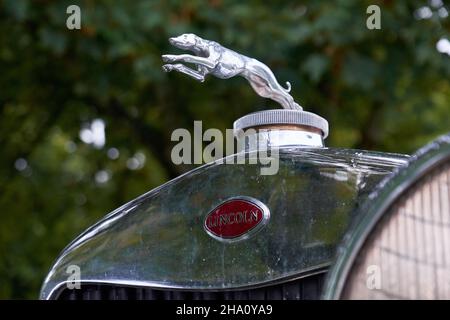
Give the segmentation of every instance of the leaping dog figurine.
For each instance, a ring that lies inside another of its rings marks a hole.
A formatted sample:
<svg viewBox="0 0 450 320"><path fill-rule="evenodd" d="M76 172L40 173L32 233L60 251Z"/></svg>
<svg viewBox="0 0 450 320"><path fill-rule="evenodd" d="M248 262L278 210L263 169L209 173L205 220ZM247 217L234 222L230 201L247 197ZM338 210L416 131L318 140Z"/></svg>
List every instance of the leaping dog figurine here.
<svg viewBox="0 0 450 320"><path fill-rule="evenodd" d="M182 62L196 64L198 69L194 70L180 63L163 65L163 70L167 72L174 70L185 74L201 82L205 80L206 75L211 74L221 79L227 79L238 75L247 79L253 88L260 96L273 99L282 105L286 109L302 110L302 107L296 103L290 94L291 84L287 82L287 89L283 88L276 79L272 71L266 65L255 59L240 54L224 47L216 42L203 39L193 34L183 34L177 37L170 38L169 42L176 47L193 52L195 55L186 54L176 55L162 55L163 62Z"/></svg>

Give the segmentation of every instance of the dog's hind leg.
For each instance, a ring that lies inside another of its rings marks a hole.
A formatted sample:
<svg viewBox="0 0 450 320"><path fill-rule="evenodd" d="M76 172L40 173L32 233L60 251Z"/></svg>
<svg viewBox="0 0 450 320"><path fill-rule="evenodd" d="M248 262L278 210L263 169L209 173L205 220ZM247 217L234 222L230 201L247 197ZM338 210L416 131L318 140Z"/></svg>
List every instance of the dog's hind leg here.
<svg viewBox="0 0 450 320"><path fill-rule="evenodd" d="M262 77L255 73L250 73L246 72L248 73L242 74L249 82L254 90L262 97L269 98L281 104L283 108L288 109L298 110L302 110L301 106L296 103L291 95L285 91L282 87L275 82L276 87L274 87L274 83L268 80L268 77Z"/></svg>

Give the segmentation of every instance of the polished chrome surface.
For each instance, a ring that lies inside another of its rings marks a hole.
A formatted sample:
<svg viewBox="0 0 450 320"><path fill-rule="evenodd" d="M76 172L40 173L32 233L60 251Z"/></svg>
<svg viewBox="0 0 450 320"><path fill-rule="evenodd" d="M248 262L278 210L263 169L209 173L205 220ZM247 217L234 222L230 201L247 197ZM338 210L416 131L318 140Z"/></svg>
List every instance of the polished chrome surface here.
<svg viewBox="0 0 450 320"><path fill-rule="evenodd" d="M286 147L297 147L301 146L308 147L314 147L319 148L324 147L324 142L321 134L298 130L286 130L264 129L260 129L252 131L248 131L244 134L242 133L237 136L237 141L238 151L246 151L269 150L273 148Z"/></svg>
<svg viewBox="0 0 450 320"><path fill-rule="evenodd" d="M431 274L419 272L430 265L419 258L425 246L436 246L437 251L440 244L435 242L427 244L423 236L426 228L437 236L441 234L449 235L448 228L438 228L439 224L449 218L444 216L448 214L449 188L446 181L448 173L443 173L443 176L437 178L432 196L440 195L444 198L433 200L433 208L429 209L430 202L424 202L419 208L412 206L410 201L404 202L404 197L421 201L422 188L429 188L425 180L428 174L433 178L433 172L440 172L445 169L444 165L450 161L450 134L447 134L430 143L416 152L410 159L407 165L395 169L393 174L382 180L369 196L367 200L361 204L361 208L356 212L356 216L345 235L343 243L339 246L337 258L328 274L324 292L324 299L336 299L353 296L347 291L343 297L343 292L347 281L351 276L352 268L357 262L358 255L364 257L365 253L364 245L371 235L383 235L383 230L375 228L381 223L383 218L389 219L389 213L396 213L395 218L405 218L405 208L410 216L416 214L413 231L409 229L408 234L410 238L404 245L410 245L415 242L421 241L403 256L403 260L407 260L408 255L413 258L416 275L422 274L426 276ZM390 269L405 275L411 285L411 290L425 290L428 286L423 284L419 289L419 282L413 277L407 278L408 270L399 270L399 264L393 260L392 254L389 260L391 264ZM398 227L395 233L399 232L405 235L407 231L394 220L391 222ZM440 218L435 221L436 217L424 216L427 211L435 213L438 209ZM396 244L389 244L393 252L403 249ZM392 230L392 225L384 224L385 230ZM445 281L446 277L439 277L438 281ZM411 221L407 219L403 222L412 225ZM388 290L394 291L391 283ZM410 297L408 292L404 298ZM435 230L430 230L432 225ZM374 253L376 250L368 250ZM418 296L419 299L426 296ZM448 265L445 271L448 272ZM413 188L418 185L418 189ZM385 274L389 277L389 273Z"/></svg>
<svg viewBox="0 0 450 320"><path fill-rule="evenodd" d="M234 126L235 136L239 136L242 131L255 127L280 124L287 125L295 125L313 128L321 131L321 138L315 134L292 133L268 134L260 136L265 139L262 144L257 141L257 145L265 145L270 144L275 147L301 145L315 147L323 146L323 141L328 135L329 128L327 120L313 113L304 111L294 100L290 93L290 83L286 89L279 84L270 68L258 60L245 56L224 47L216 42L203 39L191 33L170 38L169 42L180 49L192 51L195 55L184 54L176 55L167 54L162 56L163 61L170 63L163 66L164 71L169 72L174 70L185 74L195 79L204 82L206 75L210 74L222 79L227 79L238 75L247 79L257 94L263 97L270 98L280 103L284 109L257 112L246 115L235 121ZM196 71L180 63L171 64L175 62L182 62L196 65ZM253 148L246 148L246 150L253 150Z"/></svg>
<svg viewBox="0 0 450 320"><path fill-rule="evenodd" d="M177 37L170 38L169 42L176 47L185 50L189 50L196 55L185 54L175 55L167 54L162 56L164 62L170 62L162 67L165 72L176 71L183 73L199 81L203 82L208 73L221 79L227 79L236 76L242 76L248 81L257 94L263 97L272 99L280 104L284 109L302 110L302 107L294 101L293 97L289 93L292 86L287 82L287 88L283 88L278 82L269 67L258 60L248 57L226 48L216 42L203 39L196 35L191 33L187 34L183 34ZM197 65L195 70L180 63L170 64L176 62L183 62Z"/></svg>
<svg viewBox="0 0 450 320"><path fill-rule="evenodd" d="M193 290L226 290L259 285L302 275L324 267L332 261L336 245L350 220L353 208L361 202L378 182L395 168L406 163L407 156L363 151L321 148L279 148L279 173L275 175L260 175L260 164L227 165L225 161L218 161L203 166L177 178L145 194L115 210L79 236L62 252L50 271L42 287L41 298L46 299L54 298L68 280L67 266L78 265L81 270L81 283L112 283L143 286L155 288L177 288ZM214 208L226 199L237 196L249 196L264 202L271 211L270 223L249 239L235 243L224 243L211 238L203 229L204 218Z"/></svg>
<svg viewBox="0 0 450 320"><path fill-rule="evenodd" d="M241 131L250 128L281 125L285 125L302 126L304 130L308 127L316 129L315 131L321 131L323 139L327 138L329 131L329 126L327 120L313 113L305 111L276 109L274 110L268 110L252 113L244 116L236 120L233 125L235 136Z"/></svg>

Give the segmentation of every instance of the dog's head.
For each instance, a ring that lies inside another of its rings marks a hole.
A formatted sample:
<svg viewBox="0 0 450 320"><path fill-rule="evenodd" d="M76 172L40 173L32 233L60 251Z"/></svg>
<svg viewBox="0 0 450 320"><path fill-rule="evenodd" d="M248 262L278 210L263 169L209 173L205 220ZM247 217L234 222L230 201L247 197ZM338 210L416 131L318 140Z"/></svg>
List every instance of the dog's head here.
<svg viewBox="0 0 450 320"><path fill-rule="evenodd" d="M176 47L185 50L192 50L196 45L200 43L203 39L202 39L194 34L190 33L186 33L177 37L173 37L169 38L169 42Z"/></svg>

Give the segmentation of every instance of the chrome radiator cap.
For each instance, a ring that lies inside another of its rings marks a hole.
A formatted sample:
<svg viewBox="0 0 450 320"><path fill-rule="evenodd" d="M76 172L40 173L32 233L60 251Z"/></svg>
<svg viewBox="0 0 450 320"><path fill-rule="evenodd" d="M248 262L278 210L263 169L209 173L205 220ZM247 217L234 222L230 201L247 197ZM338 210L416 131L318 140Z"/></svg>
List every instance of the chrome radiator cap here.
<svg viewBox="0 0 450 320"><path fill-rule="evenodd" d="M273 109L275 110L269 110L252 113L244 116L235 121L233 127L236 136L239 130L244 130L249 128L282 129L284 124L286 129L308 131L312 133L321 133L323 139L327 138L329 131L329 126L327 120L313 113L301 110Z"/></svg>

